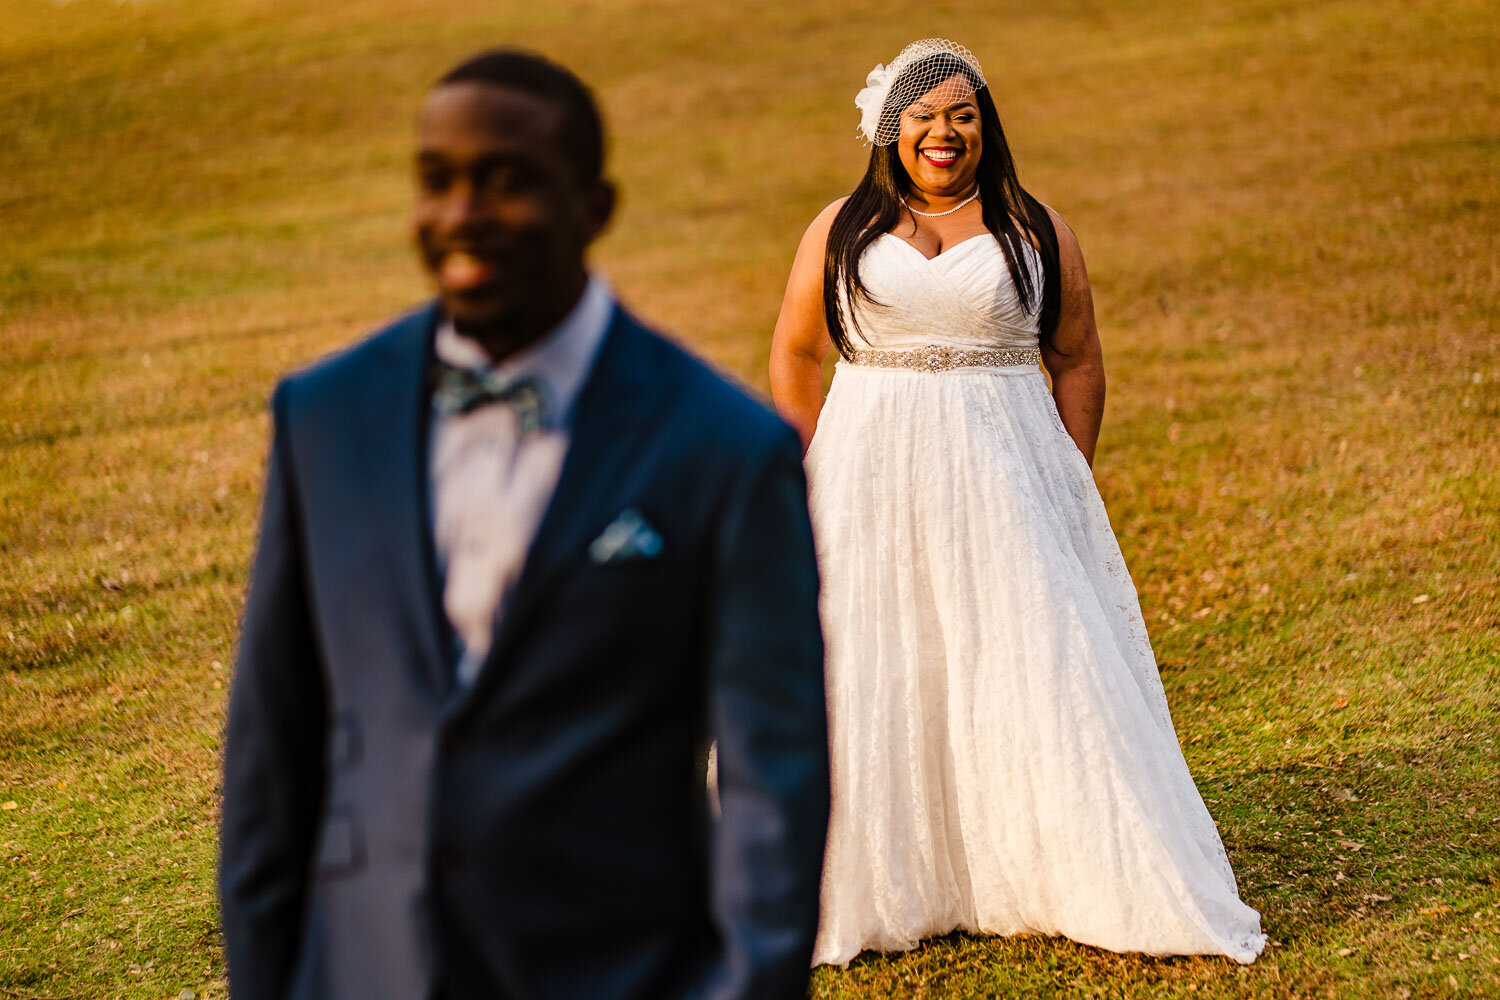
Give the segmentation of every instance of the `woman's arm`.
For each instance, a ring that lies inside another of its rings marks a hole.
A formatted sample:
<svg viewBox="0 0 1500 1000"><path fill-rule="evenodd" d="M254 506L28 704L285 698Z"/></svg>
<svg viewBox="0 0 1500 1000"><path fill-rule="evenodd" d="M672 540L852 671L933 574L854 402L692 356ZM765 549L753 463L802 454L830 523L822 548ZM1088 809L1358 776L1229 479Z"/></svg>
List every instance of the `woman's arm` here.
<svg viewBox="0 0 1500 1000"><path fill-rule="evenodd" d="M771 345L769 368L771 391L777 412L798 432L804 453L813 437L823 400L822 362L831 344L823 309L823 272L828 234L843 198L824 209L805 232L795 257Z"/></svg>
<svg viewBox="0 0 1500 1000"><path fill-rule="evenodd" d="M1101 425L1105 399L1105 378L1102 355L1086 268L1076 236L1057 214L1048 208L1056 230L1059 247L1061 288L1060 317L1052 349L1043 347L1042 360L1052 380L1054 401L1064 426L1091 467Z"/></svg>

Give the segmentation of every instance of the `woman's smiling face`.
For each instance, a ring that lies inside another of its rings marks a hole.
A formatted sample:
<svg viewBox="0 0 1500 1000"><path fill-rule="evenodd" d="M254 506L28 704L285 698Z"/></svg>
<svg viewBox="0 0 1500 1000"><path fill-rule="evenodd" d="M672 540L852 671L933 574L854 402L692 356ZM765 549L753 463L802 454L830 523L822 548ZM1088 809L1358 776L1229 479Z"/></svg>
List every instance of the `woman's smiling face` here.
<svg viewBox="0 0 1500 1000"><path fill-rule="evenodd" d="M951 196L965 194L973 185L982 151L982 128L979 110L972 93L954 102L952 95L971 88L968 82L961 74L956 74L917 99L901 113L898 155L915 188L924 195Z"/></svg>

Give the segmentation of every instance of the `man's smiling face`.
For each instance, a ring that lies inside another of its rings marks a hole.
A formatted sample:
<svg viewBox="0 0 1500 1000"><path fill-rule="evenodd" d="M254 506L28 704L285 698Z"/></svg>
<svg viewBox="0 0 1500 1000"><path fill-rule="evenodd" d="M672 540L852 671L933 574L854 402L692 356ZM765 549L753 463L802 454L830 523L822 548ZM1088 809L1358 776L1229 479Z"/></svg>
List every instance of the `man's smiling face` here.
<svg viewBox="0 0 1500 1000"><path fill-rule="evenodd" d="M416 165L417 195L412 222L422 261L433 279L444 309L462 331L479 335L509 333L556 321L582 287L585 249L606 224L613 204L608 185L598 178L583 178L566 140L566 116L556 102L519 90L475 81L439 85L429 96L421 114Z"/></svg>

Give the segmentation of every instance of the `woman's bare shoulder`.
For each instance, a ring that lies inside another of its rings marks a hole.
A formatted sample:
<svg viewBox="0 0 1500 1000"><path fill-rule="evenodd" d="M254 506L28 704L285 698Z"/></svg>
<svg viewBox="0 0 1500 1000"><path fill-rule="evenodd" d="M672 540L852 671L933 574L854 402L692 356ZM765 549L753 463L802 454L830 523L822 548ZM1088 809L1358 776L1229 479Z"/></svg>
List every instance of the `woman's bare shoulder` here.
<svg viewBox="0 0 1500 1000"><path fill-rule="evenodd" d="M794 267L800 266L810 269L816 268L821 275L822 261L833 222L839 211L848 199L847 196L831 203L818 214L807 228L800 242Z"/></svg>
<svg viewBox="0 0 1500 1000"><path fill-rule="evenodd" d="M1056 210L1050 205L1042 203L1042 207L1046 210L1053 224L1059 246L1060 256L1064 258L1073 257L1081 257L1081 249L1074 231Z"/></svg>
<svg viewBox="0 0 1500 1000"><path fill-rule="evenodd" d="M839 211L848 200L848 196L844 196L832 202L819 212L807 229L806 237L814 237L826 241L834 221Z"/></svg>

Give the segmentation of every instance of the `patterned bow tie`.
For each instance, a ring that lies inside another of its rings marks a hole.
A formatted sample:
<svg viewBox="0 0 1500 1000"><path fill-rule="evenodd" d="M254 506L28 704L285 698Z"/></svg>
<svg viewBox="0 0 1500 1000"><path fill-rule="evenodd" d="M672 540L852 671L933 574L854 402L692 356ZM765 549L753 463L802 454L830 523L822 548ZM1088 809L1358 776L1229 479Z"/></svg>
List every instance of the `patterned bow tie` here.
<svg viewBox="0 0 1500 1000"><path fill-rule="evenodd" d="M512 378L493 372L478 372L435 359L430 375L433 392L433 406L444 416L463 415L490 403L503 403L512 407L516 414L521 434L526 435L549 426L549 415L544 385L533 376Z"/></svg>

